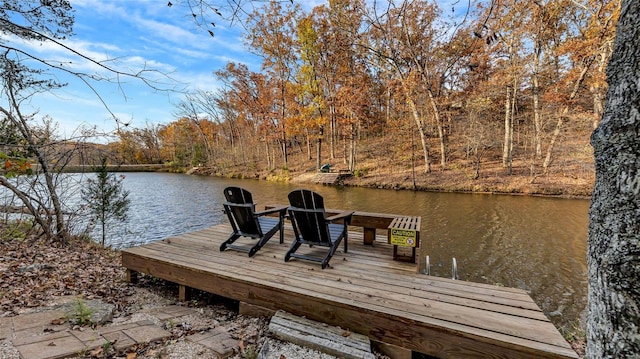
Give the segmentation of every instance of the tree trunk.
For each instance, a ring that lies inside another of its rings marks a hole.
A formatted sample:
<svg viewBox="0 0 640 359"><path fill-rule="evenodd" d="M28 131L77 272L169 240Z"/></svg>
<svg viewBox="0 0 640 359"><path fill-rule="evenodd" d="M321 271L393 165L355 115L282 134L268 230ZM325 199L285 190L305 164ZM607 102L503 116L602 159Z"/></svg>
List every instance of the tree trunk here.
<svg viewBox="0 0 640 359"><path fill-rule="evenodd" d="M534 158L539 159L542 154L541 145L542 123L542 119L539 100L539 94L540 90L539 85L539 76L538 76L541 48L540 44L536 43L536 47L534 51L532 82L534 122Z"/></svg>
<svg viewBox="0 0 640 359"><path fill-rule="evenodd" d="M320 170L322 163L321 157L322 151L322 141L324 132L324 128L322 125L319 130L318 138L317 143L317 158L316 162L317 170Z"/></svg>
<svg viewBox="0 0 640 359"><path fill-rule="evenodd" d="M432 110L434 113L434 117L437 127L439 140L441 156L441 170L444 170L446 167L446 149L445 136L441 117L440 112L435 101L435 99L431 90L428 90L428 94Z"/></svg>
<svg viewBox="0 0 640 359"><path fill-rule="evenodd" d="M602 121L592 135L591 142L594 148L596 172L595 186L590 209L588 252L589 289L588 293L587 358L636 358L640 352L640 245L640 142L637 137L640 126L640 90L637 85L640 78L640 49L638 42L640 35L640 1L624 0L622 6L613 53L607 71L609 87Z"/></svg>
<svg viewBox="0 0 640 359"><path fill-rule="evenodd" d="M42 146L38 145L38 140L34 138L33 129L28 125L27 120L20 111L19 101L15 97L16 90L12 81L8 81L6 94L11 108L14 109L15 113L10 112L0 106L0 108L6 118L10 120L16 126L22 137L28 145L28 149L36 156L37 160L40 165L49 197L54 208L54 214L47 214L46 220L42 222L55 222L56 232L54 235L50 228L43 228L49 238L53 237L63 243L67 243L68 235L64 215L54 179L47 160L42 150ZM31 212L36 216L38 212Z"/></svg>
<svg viewBox="0 0 640 359"><path fill-rule="evenodd" d="M330 118L330 156L331 160L336 158L335 151L337 134L336 133L336 113L335 104L332 103L329 108Z"/></svg>
<svg viewBox="0 0 640 359"><path fill-rule="evenodd" d="M342 141L342 152L343 164L348 165L348 157L347 146L348 138L345 136L343 136Z"/></svg>
<svg viewBox="0 0 640 359"><path fill-rule="evenodd" d="M267 163L267 167L270 171L273 167L273 165L271 161L271 157L270 150L269 142L266 138L265 140L265 146Z"/></svg>
<svg viewBox="0 0 640 359"><path fill-rule="evenodd" d="M44 232L45 236L48 238L53 238L54 234L51 229L47 221L47 217L40 214L40 210L34 206L29 195L25 193L15 186L3 176L0 176L0 186L6 187L8 189L12 192L20 199L27 210L27 213L31 213L34 217L34 220L40 227ZM44 209L45 211L48 209Z"/></svg>
<svg viewBox="0 0 640 359"><path fill-rule="evenodd" d="M566 105L563 109L559 116L546 153L545 159L543 163L543 172L546 174L551 163L552 159L552 154L557 140L562 128L564 121L564 117L566 117L569 111L569 105ZM589 60L584 66L581 71L580 75L574 84L573 89L568 99L570 103L576 96L582 83L593 60Z"/></svg>
<svg viewBox="0 0 640 359"><path fill-rule="evenodd" d="M595 130L599 124L599 122L602 117L604 111L603 104L603 97L601 91L599 87L592 89L593 97L593 104L594 120L592 126Z"/></svg>
<svg viewBox="0 0 640 359"><path fill-rule="evenodd" d="M504 132L504 136L503 151L502 162L503 168L507 169L508 174L511 174L512 166L512 156L511 158L512 150L512 140L513 138L512 133L513 129L512 118L513 120L512 111L512 100L511 98L512 94L509 85L506 92L505 107Z"/></svg>
<svg viewBox="0 0 640 359"><path fill-rule="evenodd" d="M351 126L350 142L349 149L349 165L348 167L351 172L355 171L356 161L357 138L356 129L356 125L352 123Z"/></svg>
<svg viewBox="0 0 640 359"><path fill-rule="evenodd" d="M594 120L592 125L594 129L596 129L603 114L604 110L603 106L604 104L604 91L605 87L598 83L591 86L590 90L593 95L593 104ZM599 73L604 73L609 56L607 56L607 50L603 49L599 55L597 71ZM608 46L605 48L609 48Z"/></svg>
<svg viewBox="0 0 640 359"><path fill-rule="evenodd" d="M280 86L281 87L280 92L281 97L280 102L281 109L280 110L280 122L279 124L281 132L281 147L283 159L283 167L288 169L288 158L287 145L286 122L286 97L285 99L286 92L285 85L281 83Z"/></svg>
<svg viewBox="0 0 640 359"><path fill-rule="evenodd" d="M306 144L307 154L308 160L312 160L311 137L309 129L305 129L306 135Z"/></svg>
<svg viewBox="0 0 640 359"><path fill-rule="evenodd" d="M412 98L404 80L401 81L403 91L410 109L413 118L419 133L423 150L425 165L424 173L430 173L431 171L429 155L429 149L427 143L426 134L424 130L423 123L421 119L416 105Z"/></svg>

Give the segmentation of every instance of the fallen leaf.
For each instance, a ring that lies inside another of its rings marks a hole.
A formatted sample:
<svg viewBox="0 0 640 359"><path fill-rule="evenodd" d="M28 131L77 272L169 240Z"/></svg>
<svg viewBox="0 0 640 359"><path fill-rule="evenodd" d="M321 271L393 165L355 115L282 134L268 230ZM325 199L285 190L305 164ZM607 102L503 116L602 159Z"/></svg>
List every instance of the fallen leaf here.
<svg viewBox="0 0 640 359"><path fill-rule="evenodd" d="M52 325L61 325L65 323L67 321L63 318L56 318L58 319L53 319L51 322Z"/></svg>
<svg viewBox="0 0 640 359"><path fill-rule="evenodd" d="M137 353L135 352L131 352L126 354L126 359L135 359L137 357Z"/></svg>
<svg viewBox="0 0 640 359"><path fill-rule="evenodd" d="M344 337L347 337L351 335L351 332L350 331L346 331L342 333L343 338Z"/></svg>
<svg viewBox="0 0 640 359"><path fill-rule="evenodd" d="M55 346L57 345L53 342L51 342L47 345L50 346Z"/></svg>
<svg viewBox="0 0 640 359"><path fill-rule="evenodd" d="M102 353L103 349L102 347L99 347L90 352L90 356L95 357L99 357Z"/></svg>

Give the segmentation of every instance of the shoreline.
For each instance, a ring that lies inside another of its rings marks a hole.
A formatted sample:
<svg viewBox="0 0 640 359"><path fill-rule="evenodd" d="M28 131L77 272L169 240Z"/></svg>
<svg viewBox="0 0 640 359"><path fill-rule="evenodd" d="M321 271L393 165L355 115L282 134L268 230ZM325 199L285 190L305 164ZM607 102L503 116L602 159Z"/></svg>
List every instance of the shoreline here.
<svg viewBox="0 0 640 359"><path fill-rule="evenodd" d="M423 179L415 182L417 187L413 188L413 183L409 182L407 177L397 173L381 180L382 175L378 176L367 176L357 177L353 175L345 178L333 186L356 187L377 189L448 193L480 194L487 195L506 195L589 200L593 189L593 182L585 182L574 184L558 184L552 181L553 177L545 177L546 183L542 182L537 186L532 185L529 178L518 175L514 175L508 178L512 181L500 181L494 177L483 180L479 180L475 183L456 181L445 186L438 182L437 178L430 181ZM253 171L243 171L239 169L224 171L201 167L194 167L183 172L192 175L208 176L224 178L261 180L277 182L306 183L314 183L311 179L319 172L315 171L300 172L296 171L283 171L279 174L269 173L257 173ZM432 176L435 177L442 177L442 172Z"/></svg>
<svg viewBox="0 0 640 359"><path fill-rule="evenodd" d="M443 170L433 170L428 173L411 171L411 169L397 169L386 166L370 167L365 166L366 170L358 170L348 175L332 186L357 187L378 189L401 190L429 192L528 196L571 199L591 199L596 175L589 171L582 173L582 177L571 174L556 173L531 175L530 170L524 166L514 167L512 174L506 175L498 163L483 170L482 175L475 180L466 168L451 168ZM253 166L242 165L209 167L207 166L181 167L168 166L163 164L153 164L149 165L108 165L108 172L166 172L225 178L261 180L274 182L317 183L312 180L319 171L303 164L285 169L258 170ZM63 173L94 173L93 166L71 165L62 169Z"/></svg>

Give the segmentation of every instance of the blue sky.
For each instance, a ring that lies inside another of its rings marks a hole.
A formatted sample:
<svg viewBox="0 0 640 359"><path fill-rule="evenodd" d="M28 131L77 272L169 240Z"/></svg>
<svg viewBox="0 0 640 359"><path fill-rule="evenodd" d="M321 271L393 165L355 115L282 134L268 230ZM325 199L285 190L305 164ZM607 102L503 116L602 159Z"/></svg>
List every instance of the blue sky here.
<svg viewBox="0 0 640 359"><path fill-rule="evenodd" d="M71 0L75 13L74 35L65 41L66 45L111 66L133 72L145 69L154 69L168 74L169 78L152 73L146 75L160 81L159 87L193 90L197 89L212 90L218 86L213 75L214 71L223 67L230 61L247 64L253 71L260 71L260 59L249 53L244 46L240 24L232 26L220 19L212 19L216 24L214 38L204 29L198 28L191 17L190 11L178 4L168 7L165 0ZM58 132L64 138L73 137L81 126L95 126L105 131L114 130L116 124L109 112L90 88L78 80L56 72L58 79L69 84L52 94L44 94L34 97L30 103L33 109L38 110L37 119L49 114L59 125ZM96 85L96 89L112 112L124 122L130 122L133 127L143 127L148 123L167 123L175 119L175 104L182 98L180 93L155 91L136 79L122 78L119 86L112 83L101 82ZM31 52L50 60L61 61L74 69L91 73L96 72L113 78L93 64L85 62L54 45L39 44L24 44Z"/></svg>

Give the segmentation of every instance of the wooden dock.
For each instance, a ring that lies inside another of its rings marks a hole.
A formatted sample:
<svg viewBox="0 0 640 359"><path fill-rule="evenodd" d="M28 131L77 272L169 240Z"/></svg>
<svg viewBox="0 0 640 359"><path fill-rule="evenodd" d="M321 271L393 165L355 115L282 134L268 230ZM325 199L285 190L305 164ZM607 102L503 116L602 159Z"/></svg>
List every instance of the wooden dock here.
<svg viewBox="0 0 640 359"><path fill-rule="evenodd" d="M311 182L318 184L333 185L340 182L345 178L351 176L351 172L347 171L341 171L337 172L320 172L316 174L313 178Z"/></svg>
<svg viewBox="0 0 640 359"><path fill-rule="evenodd" d="M253 305L275 310L281 309L296 315L344 328L367 336L373 340L441 358L577 358L577 355L526 292L522 290L428 276L418 273L415 264L393 261L393 251L385 236L378 235L373 245L363 245L362 232L349 232L349 253L337 252L330 263L331 267L324 270L316 263L299 260L284 262L283 257L293 237L291 227L286 224L284 245L273 239L252 258L239 251L220 252L218 248L231 231L229 225L221 225L121 251L122 263L130 275L140 272L180 284L182 294L185 287L195 288Z"/></svg>

